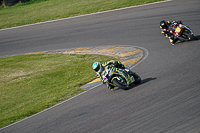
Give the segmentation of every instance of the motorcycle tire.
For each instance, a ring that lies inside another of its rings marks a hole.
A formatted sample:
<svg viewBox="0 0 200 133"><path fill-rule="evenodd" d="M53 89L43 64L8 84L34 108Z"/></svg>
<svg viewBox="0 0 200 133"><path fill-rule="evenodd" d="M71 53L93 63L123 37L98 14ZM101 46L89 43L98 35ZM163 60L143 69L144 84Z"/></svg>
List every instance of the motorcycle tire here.
<svg viewBox="0 0 200 133"><path fill-rule="evenodd" d="M190 34L191 33L184 32L183 34L186 36L189 41L192 40L198 40L195 36Z"/></svg>
<svg viewBox="0 0 200 133"><path fill-rule="evenodd" d="M192 40L198 40L198 38L193 35L191 36Z"/></svg>
<svg viewBox="0 0 200 133"><path fill-rule="evenodd" d="M112 80L113 84L114 84L118 87L126 90L127 89L131 88L130 87L122 84L118 81L120 80L114 79L113 78L113 82Z"/></svg>
<svg viewBox="0 0 200 133"><path fill-rule="evenodd" d="M135 73L133 74L132 74L134 78L135 79L134 84L140 84L141 83L141 79L140 76Z"/></svg>

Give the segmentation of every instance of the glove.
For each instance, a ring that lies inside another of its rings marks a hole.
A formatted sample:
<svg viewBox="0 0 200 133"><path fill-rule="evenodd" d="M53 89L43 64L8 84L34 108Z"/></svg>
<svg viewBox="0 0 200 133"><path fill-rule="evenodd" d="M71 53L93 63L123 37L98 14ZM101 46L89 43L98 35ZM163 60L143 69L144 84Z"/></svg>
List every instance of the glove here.
<svg viewBox="0 0 200 133"><path fill-rule="evenodd" d="M102 76L103 84L105 84L108 80L105 76Z"/></svg>

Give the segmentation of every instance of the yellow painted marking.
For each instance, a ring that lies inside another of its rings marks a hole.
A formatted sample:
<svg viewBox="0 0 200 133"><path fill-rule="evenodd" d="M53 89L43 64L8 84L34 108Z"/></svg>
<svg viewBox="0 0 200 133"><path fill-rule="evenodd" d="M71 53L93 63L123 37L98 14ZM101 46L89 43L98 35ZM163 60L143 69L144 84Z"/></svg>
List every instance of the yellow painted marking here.
<svg viewBox="0 0 200 133"><path fill-rule="evenodd" d="M129 60L124 61L120 62L124 65L128 65L133 64L139 61L142 57L137 58Z"/></svg>
<svg viewBox="0 0 200 133"><path fill-rule="evenodd" d="M100 78L98 78L88 83L89 84L101 81Z"/></svg>
<svg viewBox="0 0 200 133"><path fill-rule="evenodd" d="M78 48L67 51L64 52L74 52L86 50L91 48L93 47L84 47L82 48Z"/></svg>
<svg viewBox="0 0 200 133"><path fill-rule="evenodd" d="M49 52L50 51L41 51L43 52L38 52L28 53L25 55L37 54L41 54Z"/></svg>
<svg viewBox="0 0 200 133"><path fill-rule="evenodd" d="M106 49L99 50L98 52L107 52L116 51L116 50L124 48L125 47L117 46L113 46L115 47L111 47Z"/></svg>
<svg viewBox="0 0 200 133"><path fill-rule="evenodd" d="M143 53L143 51L139 49L136 50L127 52L117 54L118 56L123 57L129 56L132 55L139 53Z"/></svg>

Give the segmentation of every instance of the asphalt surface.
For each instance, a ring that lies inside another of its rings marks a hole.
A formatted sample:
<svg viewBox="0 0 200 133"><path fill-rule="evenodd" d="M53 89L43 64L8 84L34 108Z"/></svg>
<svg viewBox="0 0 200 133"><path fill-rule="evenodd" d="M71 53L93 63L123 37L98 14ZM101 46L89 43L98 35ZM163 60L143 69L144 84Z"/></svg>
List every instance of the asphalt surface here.
<svg viewBox="0 0 200 133"><path fill-rule="evenodd" d="M84 47L91 47L104 45L115 46L135 46L142 47L148 50L148 57L132 69L141 76L142 80L141 84L126 91L121 89L110 91L103 85L98 86L85 92L50 109L0 130L0 133L66 133L113 133L111 132L120 133L124 132L129 133L200 133L200 51L200 40L180 43L171 46L169 42L164 36L160 34L159 23L162 20L180 20L191 28L194 34L200 39L200 0L174 0L168 2L148 5L110 12L49 23L19 28L8 30L0 31L0 56L7 56L32 52Z"/></svg>

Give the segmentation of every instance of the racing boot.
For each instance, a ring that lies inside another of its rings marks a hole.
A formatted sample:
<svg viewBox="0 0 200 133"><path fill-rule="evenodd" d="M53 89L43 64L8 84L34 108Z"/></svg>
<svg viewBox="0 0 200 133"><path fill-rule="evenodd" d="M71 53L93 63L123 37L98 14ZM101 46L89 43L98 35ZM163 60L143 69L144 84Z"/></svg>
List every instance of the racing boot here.
<svg viewBox="0 0 200 133"><path fill-rule="evenodd" d="M113 90L114 90L114 86L113 86L108 83L105 84L107 85L108 89Z"/></svg>
<svg viewBox="0 0 200 133"><path fill-rule="evenodd" d="M173 39L170 38L169 40L172 46L173 44L174 46L174 42Z"/></svg>

